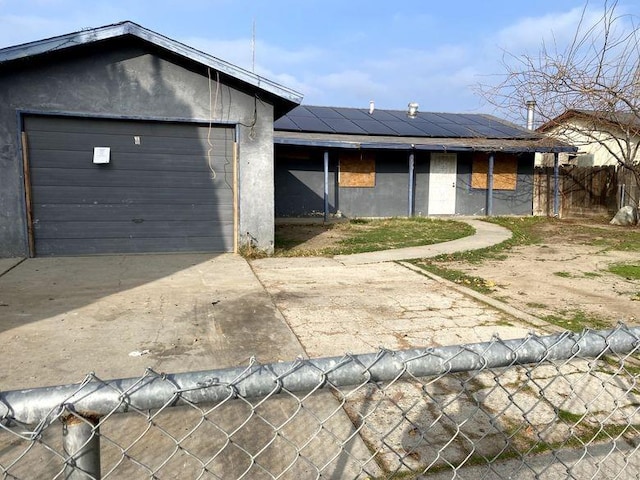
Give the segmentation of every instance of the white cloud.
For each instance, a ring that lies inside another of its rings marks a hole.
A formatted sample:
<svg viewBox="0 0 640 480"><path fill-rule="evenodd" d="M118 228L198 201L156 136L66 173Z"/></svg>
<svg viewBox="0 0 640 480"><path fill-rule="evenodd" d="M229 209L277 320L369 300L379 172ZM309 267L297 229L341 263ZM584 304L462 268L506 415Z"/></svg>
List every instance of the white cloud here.
<svg viewBox="0 0 640 480"><path fill-rule="evenodd" d="M407 75L411 75L417 72L428 71L433 71L434 69L449 68L456 65L461 65L468 61L468 47L461 45L453 45L449 44L438 46L432 49L395 49L384 52L381 56L374 59L370 59L364 62L365 67L387 74L397 75L403 72Z"/></svg>
<svg viewBox="0 0 640 480"><path fill-rule="evenodd" d="M577 7L565 12L558 12L546 14L538 17L526 17L503 29L496 36L495 43L506 51L513 53L521 53L533 49L539 49L543 42L548 46L557 45L560 49L572 39L582 19L583 25L594 25L602 16L602 11L593 8L585 10L581 7Z"/></svg>

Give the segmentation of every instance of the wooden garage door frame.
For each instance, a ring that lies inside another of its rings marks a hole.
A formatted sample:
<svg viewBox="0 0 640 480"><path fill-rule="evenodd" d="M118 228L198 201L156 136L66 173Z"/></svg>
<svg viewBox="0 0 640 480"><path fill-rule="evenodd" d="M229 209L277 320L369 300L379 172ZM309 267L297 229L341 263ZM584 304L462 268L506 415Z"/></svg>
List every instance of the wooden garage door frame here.
<svg viewBox="0 0 640 480"><path fill-rule="evenodd" d="M237 213L236 132L234 124L209 125L201 122L51 114L21 112L21 124L27 232L30 255L59 255L205 251L210 252L237 251ZM108 146L105 137L116 142L111 154L113 161L108 165L93 165L93 146ZM48 201L65 190L70 192L69 208L65 208L66 196L60 205ZM52 218L47 212L54 212L66 221L46 223ZM92 227L83 230L97 232L84 238L82 223ZM43 151L55 153L52 165ZM37 128L54 131L45 133L39 138ZM96 175L103 176L106 182L96 184ZM122 139L127 143L125 150L138 149L134 151L122 151ZM65 210L82 212L78 218ZM145 218L148 212L153 212L152 218ZM112 225L98 222L110 220ZM63 224L74 226L66 230ZM58 239L59 246L51 246ZM130 212L132 218L124 219Z"/></svg>

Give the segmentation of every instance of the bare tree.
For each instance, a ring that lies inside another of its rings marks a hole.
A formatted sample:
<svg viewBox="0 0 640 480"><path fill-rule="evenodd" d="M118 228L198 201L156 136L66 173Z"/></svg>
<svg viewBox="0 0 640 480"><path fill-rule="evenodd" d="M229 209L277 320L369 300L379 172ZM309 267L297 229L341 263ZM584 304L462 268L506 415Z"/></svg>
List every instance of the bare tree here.
<svg viewBox="0 0 640 480"><path fill-rule="evenodd" d="M560 46L555 40L550 43L542 41L539 52L535 55L506 52L502 62L506 72L497 85L479 85L479 93L512 120L521 122L525 103L535 99L537 119L542 123L541 130L567 141L578 147L589 145L602 149L620 166L631 171L640 186L640 160L638 156L640 145L640 30L638 19L632 15L619 13L618 1L604 2L602 15L594 22L588 22L588 3L584 8L572 39L567 46Z"/></svg>

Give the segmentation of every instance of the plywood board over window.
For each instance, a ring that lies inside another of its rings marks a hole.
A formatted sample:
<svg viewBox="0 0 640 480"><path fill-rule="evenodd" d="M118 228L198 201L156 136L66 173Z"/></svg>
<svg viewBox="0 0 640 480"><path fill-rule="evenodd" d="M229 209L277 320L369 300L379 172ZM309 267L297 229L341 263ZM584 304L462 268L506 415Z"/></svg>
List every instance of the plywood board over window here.
<svg viewBox="0 0 640 480"><path fill-rule="evenodd" d="M375 157L373 152L357 152L341 152L339 159L339 187L375 187Z"/></svg>
<svg viewBox="0 0 640 480"><path fill-rule="evenodd" d="M493 187L494 190L515 190L517 183L517 169L518 161L516 156L504 154L494 154ZM472 170L471 187L477 189L487 189L488 185L489 155L484 153L476 153L473 157Z"/></svg>

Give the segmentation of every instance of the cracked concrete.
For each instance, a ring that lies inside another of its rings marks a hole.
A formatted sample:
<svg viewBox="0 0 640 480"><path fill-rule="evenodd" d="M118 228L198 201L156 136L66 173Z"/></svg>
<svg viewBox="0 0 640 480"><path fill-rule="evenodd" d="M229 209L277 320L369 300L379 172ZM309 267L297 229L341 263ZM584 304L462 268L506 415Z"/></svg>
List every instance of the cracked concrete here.
<svg viewBox="0 0 640 480"><path fill-rule="evenodd" d="M337 356L346 353L368 353L381 347L389 349L401 349L487 341L496 333L503 339L524 337L533 327L522 323L515 318L402 265L395 263L344 264L340 261L326 258L298 258L286 259L272 258L253 261L252 268L299 339L310 357Z"/></svg>

